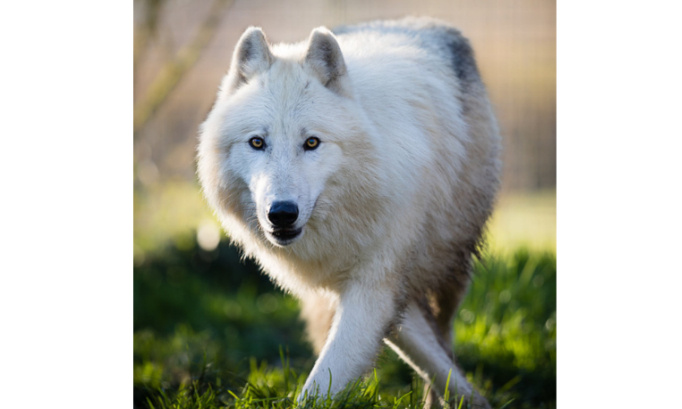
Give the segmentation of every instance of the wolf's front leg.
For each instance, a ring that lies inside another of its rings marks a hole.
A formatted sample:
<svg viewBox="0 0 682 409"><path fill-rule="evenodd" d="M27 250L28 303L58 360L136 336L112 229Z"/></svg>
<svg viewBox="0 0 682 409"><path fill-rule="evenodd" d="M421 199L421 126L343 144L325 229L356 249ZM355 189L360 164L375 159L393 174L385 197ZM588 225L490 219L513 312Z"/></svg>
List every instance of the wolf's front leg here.
<svg viewBox="0 0 682 409"><path fill-rule="evenodd" d="M342 292L330 331L324 346L298 398L302 400L307 396L335 394L342 390L350 382L355 380L370 368L382 344L382 340L396 315L396 301L395 292L384 282L356 282L351 284Z"/></svg>

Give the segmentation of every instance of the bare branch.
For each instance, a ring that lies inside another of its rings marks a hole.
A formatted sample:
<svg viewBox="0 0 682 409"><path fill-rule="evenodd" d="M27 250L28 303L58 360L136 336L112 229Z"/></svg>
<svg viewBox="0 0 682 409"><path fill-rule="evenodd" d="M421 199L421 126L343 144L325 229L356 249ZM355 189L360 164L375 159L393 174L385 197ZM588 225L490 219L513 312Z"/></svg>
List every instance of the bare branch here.
<svg viewBox="0 0 682 409"><path fill-rule="evenodd" d="M193 39L176 54L175 59L166 63L162 68L139 102L135 104L134 115L134 132L135 136L144 127L163 104L180 81L195 64L217 30L224 10L233 3L233 0L216 0L199 30Z"/></svg>

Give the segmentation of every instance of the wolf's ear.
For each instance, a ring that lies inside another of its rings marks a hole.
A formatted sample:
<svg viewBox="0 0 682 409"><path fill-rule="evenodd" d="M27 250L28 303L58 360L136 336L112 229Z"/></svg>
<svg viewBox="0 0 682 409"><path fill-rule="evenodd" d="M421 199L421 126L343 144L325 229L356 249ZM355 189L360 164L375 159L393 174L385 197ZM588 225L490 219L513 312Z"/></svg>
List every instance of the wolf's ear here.
<svg viewBox="0 0 682 409"><path fill-rule="evenodd" d="M238 42L233 55L232 62L232 69L236 71L236 77L233 86L236 87L243 83L248 81L254 75L265 71L269 68L274 59L264 33L260 27L249 27L242 35Z"/></svg>
<svg viewBox="0 0 682 409"><path fill-rule="evenodd" d="M308 48L305 58L305 62L313 71L324 86L333 91L343 94L347 94L347 90L345 86L346 72L346 66L344 61L342 52L334 35L327 28L321 27L313 30L310 36Z"/></svg>

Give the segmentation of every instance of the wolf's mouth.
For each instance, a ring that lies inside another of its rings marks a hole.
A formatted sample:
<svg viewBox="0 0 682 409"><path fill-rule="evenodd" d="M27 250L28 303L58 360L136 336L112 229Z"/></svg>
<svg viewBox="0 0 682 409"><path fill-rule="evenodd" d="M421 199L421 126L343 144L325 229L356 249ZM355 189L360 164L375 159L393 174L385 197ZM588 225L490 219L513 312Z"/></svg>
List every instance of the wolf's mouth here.
<svg viewBox="0 0 682 409"><path fill-rule="evenodd" d="M289 244L302 233L303 227L297 229L293 228L289 228L275 229L269 233L275 240L279 245L287 245Z"/></svg>

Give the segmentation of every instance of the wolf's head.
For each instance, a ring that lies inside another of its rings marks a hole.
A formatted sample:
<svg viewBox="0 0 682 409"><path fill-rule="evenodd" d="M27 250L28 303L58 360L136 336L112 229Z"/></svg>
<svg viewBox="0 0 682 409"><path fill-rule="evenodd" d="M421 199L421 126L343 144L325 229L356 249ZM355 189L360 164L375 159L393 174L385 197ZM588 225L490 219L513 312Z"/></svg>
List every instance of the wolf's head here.
<svg viewBox="0 0 682 409"><path fill-rule="evenodd" d="M315 228L310 222L317 209L328 205L323 197L333 195L335 175L342 171L345 157L353 153L345 146L352 134L360 132L350 81L339 44L331 32L323 28L314 29L306 43L270 47L261 29L252 27L244 32L235 49L230 69L223 81L216 103L202 127L198 156L198 172L205 193L210 203L217 211L229 233L235 236L247 230L282 248L300 239L308 228Z"/></svg>

